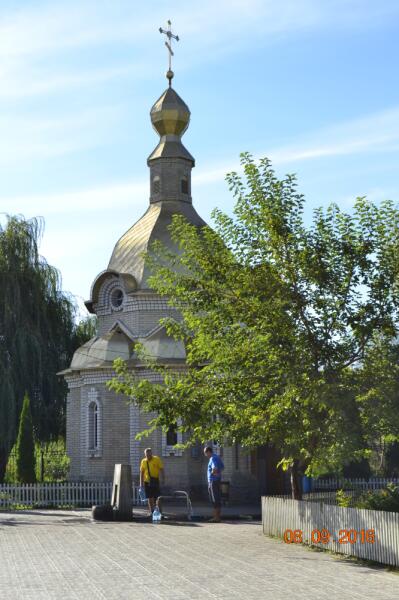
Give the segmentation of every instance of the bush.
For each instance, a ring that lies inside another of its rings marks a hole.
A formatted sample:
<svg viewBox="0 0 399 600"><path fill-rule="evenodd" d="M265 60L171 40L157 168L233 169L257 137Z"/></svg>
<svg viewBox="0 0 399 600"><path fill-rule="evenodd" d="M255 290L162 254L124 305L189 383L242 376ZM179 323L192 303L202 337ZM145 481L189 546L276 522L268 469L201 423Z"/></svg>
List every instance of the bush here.
<svg viewBox="0 0 399 600"><path fill-rule="evenodd" d="M363 508L372 510L376 510L394 512L399 512L399 486L395 486L394 484L388 484L386 489L364 492L357 501L355 506L358 508Z"/></svg>
<svg viewBox="0 0 399 600"><path fill-rule="evenodd" d="M35 449L32 417L30 407L30 400L27 394L25 394L20 419L19 428L16 446L16 478L18 482L25 483L36 483L35 466Z"/></svg>
<svg viewBox="0 0 399 600"><path fill-rule="evenodd" d="M344 492L345 491L341 489L336 492L336 495L337 505L341 507L345 507L346 508L351 506L352 504L352 497L351 495Z"/></svg>
<svg viewBox="0 0 399 600"><path fill-rule="evenodd" d="M38 444L36 448L36 454L37 458L36 465L36 472L38 480L41 480L42 470L42 459L43 461L43 482L50 482L65 481L68 475L70 463L70 460L66 453L65 440L60 437L58 440L49 442L42 446Z"/></svg>
<svg viewBox="0 0 399 600"><path fill-rule="evenodd" d="M70 459L66 454L65 441L62 437L57 440L44 443L35 442L35 471L37 481L41 481L43 472L43 482L55 482L64 481L68 478ZM9 457L6 469L4 481L7 483L14 483L17 481L16 470L16 446L14 446Z"/></svg>

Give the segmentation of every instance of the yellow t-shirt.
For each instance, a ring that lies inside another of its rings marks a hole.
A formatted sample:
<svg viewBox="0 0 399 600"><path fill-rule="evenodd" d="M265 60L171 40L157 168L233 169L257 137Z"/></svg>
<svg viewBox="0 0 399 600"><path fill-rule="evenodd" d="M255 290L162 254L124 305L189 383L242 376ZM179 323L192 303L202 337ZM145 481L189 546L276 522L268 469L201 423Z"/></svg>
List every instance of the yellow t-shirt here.
<svg viewBox="0 0 399 600"><path fill-rule="evenodd" d="M159 474L161 469L163 469L163 463L161 459L154 454L149 462L145 457L141 462L140 469L143 473L143 477L144 483L150 483L150 476L155 478L159 478ZM148 470L147 463L148 462L150 474L149 474Z"/></svg>

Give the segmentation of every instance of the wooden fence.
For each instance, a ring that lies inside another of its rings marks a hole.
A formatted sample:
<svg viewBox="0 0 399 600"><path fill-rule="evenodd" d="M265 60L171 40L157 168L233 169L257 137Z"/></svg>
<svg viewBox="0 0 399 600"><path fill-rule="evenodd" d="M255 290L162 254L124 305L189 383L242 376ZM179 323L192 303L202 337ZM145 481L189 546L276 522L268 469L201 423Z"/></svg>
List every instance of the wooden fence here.
<svg viewBox="0 0 399 600"><path fill-rule="evenodd" d="M379 562L386 565L399 566L399 513L352 508L346 508L318 503L271 497L262 497L262 521L264 534L282 538L288 543L305 543L331 550L338 553L350 555Z"/></svg>
<svg viewBox="0 0 399 600"><path fill-rule="evenodd" d="M88 507L97 504L102 504L109 503L111 499L112 489L112 482L67 482L61 483L19 484L0 484L0 508L7 509L11 509L21 507ZM133 485L133 504L138 505L142 504L139 496L137 487Z"/></svg>

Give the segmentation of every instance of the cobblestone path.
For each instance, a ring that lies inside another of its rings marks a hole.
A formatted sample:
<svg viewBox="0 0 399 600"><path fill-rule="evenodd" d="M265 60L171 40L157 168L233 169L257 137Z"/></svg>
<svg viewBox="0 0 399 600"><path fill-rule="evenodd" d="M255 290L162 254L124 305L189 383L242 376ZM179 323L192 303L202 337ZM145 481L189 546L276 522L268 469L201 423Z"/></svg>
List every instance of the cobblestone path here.
<svg viewBox="0 0 399 600"><path fill-rule="evenodd" d="M0 514L0 600L91 600L98 599L117 600L194 600L198 599L255 600L399 600L399 575L293 545L265 537L258 523L243 522L175 524L115 523L91 522L88 511L28 511Z"/></svg>

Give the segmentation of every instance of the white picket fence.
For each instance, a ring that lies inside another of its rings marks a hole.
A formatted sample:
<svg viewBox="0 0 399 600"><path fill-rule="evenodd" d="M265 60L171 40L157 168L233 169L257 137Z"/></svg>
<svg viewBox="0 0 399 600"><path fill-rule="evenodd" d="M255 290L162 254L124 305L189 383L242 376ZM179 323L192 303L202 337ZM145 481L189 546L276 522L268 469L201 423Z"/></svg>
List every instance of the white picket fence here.
<svg viewBox="0 0 399 600"><path fill-rule="evenodd" d="M111 502L112 486L112 482L67 482L63 483L12 484L0 484L0 508L7 509L22 507L88 507L97 504L103 504ZM133 504L138 505L143 504L139 497L138 488L133 485Z"/></svg>
<svg viewBox="0 0 399 600"><path fill-rule="evenodd" d="M350 555L379 562L386 565L399 566L399 513L350 508L327 505L322 503L301 501L271 497L262 497L262 518L264 534L282 538L288 543L302 543L312 544L338 553ZM373 535L370 531L374 531L375 542L371 542ZM323 539L328 542L322 544Z"/></svg>
<svg viewBox="0 0 399 600"><path fill-rule="evenodd" d="M372 477L368 479L354 478L349 479L341 478L337 479L333 478L329 479L312 479L312 489L323 490L351 489L370 490L380 489L386 487L388 483L392 483L395 485L399 485L399 478L386 478Z"/></svg>

